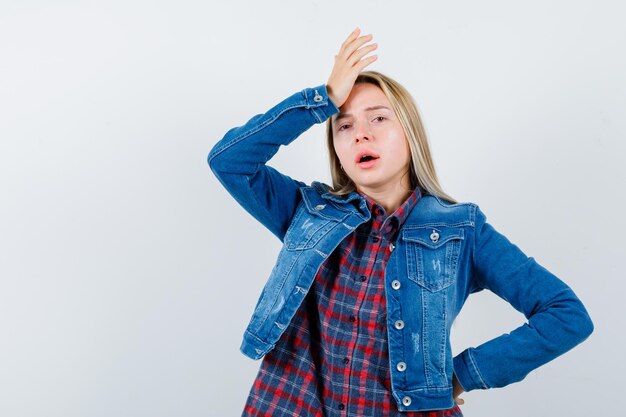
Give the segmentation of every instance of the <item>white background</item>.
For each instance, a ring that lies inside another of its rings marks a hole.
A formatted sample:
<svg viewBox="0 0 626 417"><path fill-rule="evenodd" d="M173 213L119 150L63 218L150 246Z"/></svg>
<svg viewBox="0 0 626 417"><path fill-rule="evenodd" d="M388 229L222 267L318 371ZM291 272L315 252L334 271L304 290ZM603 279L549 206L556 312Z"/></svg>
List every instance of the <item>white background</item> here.
<svg viewBox="0 0 626 417"><path fill-rule="evenodd" d="M466 417L614 415L622 406L625 289L623 263L626 257L624 208L626 109L625 8L620 1L321 1L29 1L1 0L0 13L0 415L10 417L239 416L259 365L239 352L241 337L281 243L241 208L220 185L205 162L209 151L224 133L299 90L326 82L340 44L356 25L379 42L378 61L369 67L392 76L411 90L423 114L442 187L458 200L478 203L494 227L571 286L587 307L596 329L586 342L506 388L464 393ZM485 291L470 297L452 330L453 354L522 325L525 318L496 296ZM272 166L302 181L330 181L322 124L315 126L269 162Z"/></svg>

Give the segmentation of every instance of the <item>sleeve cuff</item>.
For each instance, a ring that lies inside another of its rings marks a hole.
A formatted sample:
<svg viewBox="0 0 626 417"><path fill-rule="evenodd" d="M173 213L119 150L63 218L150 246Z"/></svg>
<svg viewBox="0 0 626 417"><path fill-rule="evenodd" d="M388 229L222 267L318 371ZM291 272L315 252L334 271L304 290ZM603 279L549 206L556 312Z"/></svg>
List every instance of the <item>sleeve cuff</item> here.
<svg viewBox="0 0 626 417"><path fill-rule="evenodd" d="M333 102L328 96L326 84L321 84L321 85L303 90L306 99L307 107L312 111L319 123L321 123L325 121L334 114L339 112L339 110Z"/></svg>
<svg viewBox="0 0 626 417"><path fill-rule="evenodd" d="M453 359L454 372L459 382L465 391L468 392L475 389L488 389L489 387L482 377L470 352L470 348L468 348L455 357Z"/></svg>

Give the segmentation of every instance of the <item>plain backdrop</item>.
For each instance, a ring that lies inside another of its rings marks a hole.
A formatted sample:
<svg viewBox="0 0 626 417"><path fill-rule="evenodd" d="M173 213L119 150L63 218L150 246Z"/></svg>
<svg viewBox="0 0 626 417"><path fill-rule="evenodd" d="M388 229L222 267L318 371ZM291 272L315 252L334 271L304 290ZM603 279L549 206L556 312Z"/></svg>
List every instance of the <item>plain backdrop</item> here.
<svg viewBox="0 0 626 417"><path fill-rule="evenodd" d="M239 416L259 366L238 352L242 335L280 248L280 242L236 203L213 176L206 161L209 150L226 132L299 90L326 82L340 44L356 25L379 42L378 61L369 67L394 77L413 93L425 122L441 184L456 200L477 202L494 227L573 288L590 312L596 329L587 341L508 387L464 393L466 417L618 415L622 397L626 286L624 277L626 114L625 6L619 1L343 1L55 1L1 0L0 5L0 416L9 417ZM452 331L453 354L520 326L526 319L494 294L485 291L470 296ZM316 125L274 157L269 165L303 181L330 181L323 124Z"/></svg>

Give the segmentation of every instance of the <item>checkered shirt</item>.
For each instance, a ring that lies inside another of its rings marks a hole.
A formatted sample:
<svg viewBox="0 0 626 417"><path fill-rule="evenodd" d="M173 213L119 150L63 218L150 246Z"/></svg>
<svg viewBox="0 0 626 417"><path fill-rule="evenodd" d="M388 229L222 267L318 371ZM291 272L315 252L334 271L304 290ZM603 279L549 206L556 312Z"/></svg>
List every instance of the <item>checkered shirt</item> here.
<svg viewBox="0 0 626 417"><path fill-rule="evenodd" d="M402 205L391 215L387 216L383 207L364 194L373 217L346 237L320 267L311 288L301 306L273 350L265 355L248 397L242 416L295 416L362 417L366 416L443 417L461 417L462 413L458 405L448 410L413 412L399 412L392 396L387 339L384 271L400 228L421 195L416 188Z"/></svg>

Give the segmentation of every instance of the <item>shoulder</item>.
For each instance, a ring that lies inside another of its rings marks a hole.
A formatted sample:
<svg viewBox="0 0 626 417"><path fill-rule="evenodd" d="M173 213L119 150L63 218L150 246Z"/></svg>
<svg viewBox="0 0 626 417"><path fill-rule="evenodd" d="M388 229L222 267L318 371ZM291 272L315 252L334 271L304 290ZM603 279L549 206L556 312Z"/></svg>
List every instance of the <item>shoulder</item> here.
<svg viewBox="0 0 626 417"><path fill-rule="evenodd" d="M442 224L442 223L461 226L465 225L470 226L474 226L479 208L477 204L471 201L451 202L431 194L422 194L414 209L421 222L433 224Z"/></svg>
<svg viewBox="0 0 626 417"><path fill-rule="evenodd" d="M332 187L329 185L325 183L318 181L313 181L310 186L313 189L321 195L322 195L329 191Z"/></svg>

